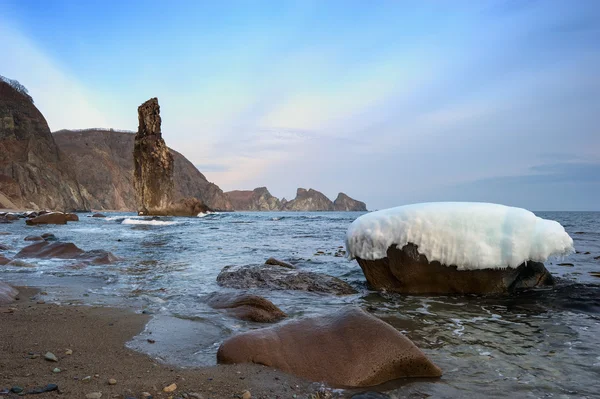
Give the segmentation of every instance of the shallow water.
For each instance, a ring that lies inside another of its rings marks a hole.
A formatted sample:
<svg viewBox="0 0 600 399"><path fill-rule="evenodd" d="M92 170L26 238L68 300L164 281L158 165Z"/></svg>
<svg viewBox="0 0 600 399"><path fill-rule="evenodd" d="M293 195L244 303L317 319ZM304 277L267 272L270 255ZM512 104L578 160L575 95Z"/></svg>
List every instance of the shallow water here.
<svg viewBox="0 0 600 399"><path fill-rule="evenodd" d="M348 304L360 305L405 333L445 371L444 377L437 381L398 381L385 385L396 395L448 397L595 397L600 390L600 279L589 273L600 270L600 234L600 213L586 212L536 213L542 217L559 221L573 237L578 254L546 263L548 269L561 279L556 289L507 297L415 297L372 292L367 289L362 273L356 262L334 256L343 244L346 228L361 213L234 213L210 214L200 218L143 218L127 214L111 214L105 219L80 216L81 221L63 226L28 227L21 223L0 226L0 230L12 232L10 236L0 236L0 242L10 245L9 257L26 245L23 236L51 232L64 241L69 241L86 250L107 249L125 260L115 264L80 268L65 260L27 260L33 267L4 267L0 269L0 278L17 283L44 286L48 293L48 300L130 306L157 315L144 332L129 345L168 362L187 366L214 364L216 349L221 341L233 333L261 326L230 318L206 306L203 297L216 291L236 291L219 288L214 280L225 265L259 263L272 256L290 261L302 269L326 273L346 280L358 290L358 294L342 297L293 291L253 291L271 300L292 318L323 313ZM148 345L146 340L151 334L156 344ZM558 266L567 262L574 266Z"/></svg>

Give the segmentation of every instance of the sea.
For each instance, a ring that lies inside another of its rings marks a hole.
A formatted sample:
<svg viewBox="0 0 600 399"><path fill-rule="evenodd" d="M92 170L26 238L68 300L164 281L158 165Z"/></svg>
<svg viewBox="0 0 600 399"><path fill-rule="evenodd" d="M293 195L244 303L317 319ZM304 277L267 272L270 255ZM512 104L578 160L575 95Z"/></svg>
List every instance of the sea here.
<svg viewBox="0 0 600 399"><path fill-rule="evenodd" d="M377 388L394 397L440 397L584 398L600 397L600 212L535 212L539 216L560 222L574 240L577 253L564 258L550 260L545 264L557 279L556 288L507 296L410 296L369 290L358 263L342 256L346 229L362 213L348 212L237 212L205 214L195 218L139 217L132 213L106 213L107 218L91 218L89 214L79 214L80 221L56 226L30 227L21 222L0 226L0 231L8 231L11 235L0 235L0 242L11 247L5 255L11 257L28 244L23 237L49 232L86 250L101 249L110 251L122 259L114 264L85 266L64 260L26 259L28 266L0 267L0 280L16 284L42 287L44 301L65 304L120 306L153 315L146 329L128 343L131 348L148 354L163 362L186 367L215 365L218 345L232 334L265 326L238 320L206 305L206 296L216 292L240 292L219 287L215 278L226 265L262 264L269 256L288 261L302 269L333 275L350 283L359 293L345 296L295 291L252 290L245 291L266 297L287 313L290 319L324 314L348 305L357 305L392 325L407 336L444 370L443 378L434 380L415 379L394 381ZM150 336L156 343L147 343Z"/></svg>

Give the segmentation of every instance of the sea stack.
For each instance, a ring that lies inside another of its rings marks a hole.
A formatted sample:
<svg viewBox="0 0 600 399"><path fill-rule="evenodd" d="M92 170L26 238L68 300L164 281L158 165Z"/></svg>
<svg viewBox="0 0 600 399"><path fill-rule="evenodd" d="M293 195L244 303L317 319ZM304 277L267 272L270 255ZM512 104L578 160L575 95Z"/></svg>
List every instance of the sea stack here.
<svg viewBox="0 0 600 399"><path fill-rule="evenodd" d="M138 113L139 125L135 140L133 155L134 159L134 185L139 215L164 215L173 198L173 181L174 159L161 135L161 125L160 108L157 98L152 98L138 107Z"/></svg>

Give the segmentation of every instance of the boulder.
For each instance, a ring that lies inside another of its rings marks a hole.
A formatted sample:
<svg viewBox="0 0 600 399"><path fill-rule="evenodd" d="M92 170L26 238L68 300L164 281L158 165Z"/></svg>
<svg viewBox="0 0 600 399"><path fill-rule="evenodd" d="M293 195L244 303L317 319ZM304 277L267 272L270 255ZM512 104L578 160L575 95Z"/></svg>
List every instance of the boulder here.
<svg viewBox="0 0 600 399"><path fill-rule="evenodd" d="M16 221L20 219L20 217L16 214L12 213L8 213L3 217L5 218L9 221Z"/></svg>
<svg viewBox="0 0 600 399"><path fill-rule="evenodd" d="M10 250L9 249L11 248L7 245L3 244L0 243L0 251Z"/></svg>
<svg viewBox="0 0 600 399"><path fill-rule="evenodd" d="M164 215L173 216L184 216L195 217L202 213L206 213L212 210L201 201L196 198L185 198L175 202L171 203L168 207L164 212Z"/></svg>
<svg viewBox="0 0 600 399"><path fill-rule="evenodd" d="M241 289L260 288L278 290L297 290L328 293L339 295L353 294L357 292L347 283L337 278L328 275L307 271L293 270L275 265L248 265L244 266L228 266L224 267L217 277L217 282L220 286Z"/></svg>
<svg viewBox="0 0 600 399"><path fill-rule="evenodd" d="M5 283L4 283L0 281L0 305L5 305L10 303L14 301L18 295L18 291L14 288Z"/></svg>
<svg viewBox="0 0 600 399"><path fill-rule="evenodd" d="M395 379L409 377L440 377L442 372L430 359L407 338L393 327L357 307L349 307L324 316L300 319L267 328L249 331L229 338L218 348L217 361L222 364L257 363L308 379L340 387L361 387L377 385Z"/></svg>
<svg viewBox="0 0 600 399"><path fill-rule="evenodd" d="M295 269L296 268L293 264L283 261L277 259L272 257L269 257L265 263L267 265L274 265L283 267L291 269Z"/></svg>
<svg viewBox="0 0 600 399"><path fill-rule="evenodd" d="M74 243L54 242L43 241L28 246L22 249L15 257L15 259L24 258L48 258L71 259L81 260L87 263L98 264L109 264L119 260L119 258L109 252L102 250L97 250L85 251L79 248Z"/></svg>
<svg viewBox="0 0 600 399"><path fill-rule="evenodd" d="M24 237L24 241L44 241L44 238L40 236L36 236L31 235Z"/></svg>
<svg viewBox="0 0 600 399"><path fill-rule="evenodd" d="M50 233L45 233L40 236L46 241L57 241L58 239L54 234Z"/></svg>
<svg viewBox="0 0 600 399"><path fill-rule="evenodd" d="M457 270L457 266L447 266L435 261L430 263L425 256L419 253L417 246L410 243L399 249L395 245L388 248L387 257L377 260L367 260L356 258L370 286L375 289L410 294L493 294L513 292L526 289L553 286L553 278L541 262L527 262L516 268L469 270Z"/></svg>
<svg viewBox="0 0 600 399"><path fill-rule="evenodd" d="M7 224L12 222L5 217L7 216L0 216L0 224Z"/></svg>
<svg viewBox="0 0 600 399"><path fill-rule="evenodd" d="M69 221L79 221L79 216L73 213L66 213L65 216L66 220Z"/></svg>
<svg viewBox="0 0 600 399"><path fill-rule="evenodd" d="M0 255L0 266L7 265L11 260L2 255Z"/></svg>
<svg viewBox="0 0 600 399"><path fill-rule="evenodd" d="M288 316L271 302L264 298L256 295L242 294L232 295L228 293L216 293L208 297L207 304L215 309L224 309L229 314L239 319L244 320L262 323L274 323Z"/></svg>
<svg viewBox="0 0 600 399"><path fill-rule="evenodd" d="M46 213L38 216L31 219L26 220L26 225L50 224L65 224L69 221L71 217L67 216L68 215L61 212L49 212L51 213Z"/></svg>
<svg viewBox="0 0 600 399"><path fill-rule="evenodd" d="M96 213L94 214L90 217L97 218L103 218L107 217L103 214L99 213Z"/></svg>

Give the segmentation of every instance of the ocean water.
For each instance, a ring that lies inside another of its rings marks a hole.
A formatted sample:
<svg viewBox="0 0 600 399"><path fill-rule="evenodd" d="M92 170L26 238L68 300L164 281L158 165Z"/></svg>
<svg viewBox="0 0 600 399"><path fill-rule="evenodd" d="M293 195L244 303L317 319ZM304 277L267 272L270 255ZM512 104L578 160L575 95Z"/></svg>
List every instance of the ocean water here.
<svg viewBox="0 0 600 399"><path fill-rule="evenodd" d="M501 297L453 296L409 296L369 291L357 262L335 255L343 247L346 228L360 213L325 212L321 213L238 213L210 214L196 218L147 218L125 213L108 213L105 219L80 216L80 221L63 226L28 227L21 222L0 226L0 231L8 231L12 235L0 236L0 242L10 246L9 257L28 244L23 237L49 232L86 250L101 249L110 251L124 259L116 264L80 267L72 261L27 259L29 267L0 267L0 279L18 284L43 286L49 302L112 305L126 306L155 315L144 332L130 342L130 346L167 362L185 366L214 364L217 346L231 334L263 326L234 319L205 305L205 296L215 292L237 292L217 286L216 277L224 266L262 263L269 257L284 259L297 265L300 269L321 272L341 278L357 289L357 295L342 296L294 291L253 290L252 292L270 299L292 318L329 312L349 304L361 306L406 334L444 370L444 377L436 381L414 380L393 381L382 387L398 397L465 397L554 397L565 398L598 397L600 390L600 278L593 275L600 270L600 237L600 212L537 212L538 216L559 221L574 239L577 253L563 259L553 259L545 265L560 280L553 290ZM151 335L157 344L149 345L145 340Z"/></svg>

